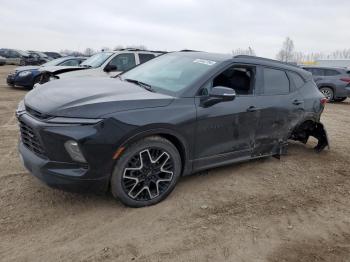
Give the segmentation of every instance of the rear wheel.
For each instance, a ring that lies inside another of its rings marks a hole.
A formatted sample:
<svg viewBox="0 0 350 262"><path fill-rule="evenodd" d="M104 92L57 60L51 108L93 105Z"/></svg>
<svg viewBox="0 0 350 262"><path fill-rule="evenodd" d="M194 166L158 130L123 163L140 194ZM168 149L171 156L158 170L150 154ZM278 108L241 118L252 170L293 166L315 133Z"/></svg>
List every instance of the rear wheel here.
<svg viewBox="0 0 350 262"><path fill-rule="evenodd" d="M347 98L348 97L344 97L340 98L335 98L334 101L337 102L342 102L346 100Z"/></svg>
<svg viewBox="0 0 350 262"><path fill-rule="evenodd" d="M123 204L133 207L141 207L155 204L166 198L174 188L180 176L182 167L181 158L177 149L171 142L161 137L154 136L143 139L129 146L122 154L118 160L114 169L111 180L111 191L114 197L118 198Z"/></svg>
<svg viewBox="0 0 350 262"><path fill-rule="evenodd" d="M320 90L321 93L326 97L328 101L333 101L334 97L334 93L332 89L328 87L321 87Z"/></svg>

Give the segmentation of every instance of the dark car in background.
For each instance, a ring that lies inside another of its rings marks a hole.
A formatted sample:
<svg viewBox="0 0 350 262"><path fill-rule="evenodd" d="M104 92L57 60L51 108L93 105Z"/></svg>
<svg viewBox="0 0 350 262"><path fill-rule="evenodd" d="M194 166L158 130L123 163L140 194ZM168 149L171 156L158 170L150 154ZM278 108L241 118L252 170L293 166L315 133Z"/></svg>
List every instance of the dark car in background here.
<svg viewBox="0 0 350 262"><path fill-rule="evenodd" d="M52 60L40 66L24 66L16 68L14 73L10 73L7 77L7 84L11 86L19 86L27 88L33 88L33 86L41 80L42 72L40 69L45 68L54 68L60 69L64 68L69 67L79 66L82 62L86 60L86 57L65 57Z"/></svg>
<svg viewBox="0 0 350 262"><path fill-rule="evenodd" d="M0 56L5 57L6 59L6 64L21 65L33 65L37 64L37 59L31 55L27 52L21 50L11 49L2 48L1 50L0 48Z"/></svg>
<svg viewBox="0 0 350 262"><path fill-rule="evenodd" d="M7 64L6 63L6 58L1 56L0 57L0 66Z"/></svg>
<svg viewBox="0 0 350 262"><path fill-rule="evenodd" d="M312 66L314 67L302 67L307 71L312 73L314 80L317 85L319 89L325 96L329 101L341 102L347 99L347 97L350 97L350 70L344 68L322 67L318 67Z"/></svg>
<svg viewBox="0 0 350 262"><path fill-rule="evenodd" d="M37 65L41 65L54 59L41 52L37 51L27 51L31 56L35 58L36 62Z"/></svg>
<svg viewBox="0 0 350 262"><path fill-rule="evenodd" d="M61 58L62 56L62 55L56 52L44 52L44 54L45 54L53 59Z"/></svg>
<svg viewBox="0 0 350 262"><path fill-rule="evenodd" d="M21 137L19 151L25 167L33 174L50 186L73 191L110 191L127 206L140 207L158 203L169 195L181 176L218 166L269 156L279 156L286 153L289 138L306 143L311 135L319 140L315 149L318 153L328 145L327 135L320 120L326 99L318 89L309 73L300 68L272 60L248 56L233 56L198 52L174 52L157 57L114 78L80 78L51 81L29 92L19 105L16 113L20 126Z"/></svg>

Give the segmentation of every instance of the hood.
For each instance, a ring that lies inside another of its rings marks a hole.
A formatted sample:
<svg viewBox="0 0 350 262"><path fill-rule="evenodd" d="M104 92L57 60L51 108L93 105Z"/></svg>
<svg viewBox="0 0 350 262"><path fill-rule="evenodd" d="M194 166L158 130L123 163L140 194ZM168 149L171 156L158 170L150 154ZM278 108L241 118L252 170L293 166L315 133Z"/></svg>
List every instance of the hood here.
<svg viewBox="0 0 350 262"><path fill-rule="evenodd" d="M77 66L43 66L42 68L41 66L39 70L43 72L49 72L53 74L58 74L71 71L78 70L83 70L87 69L85 67Z"/></svg>
<svg viewBox="0 0 350 262"><path fill-rule="evenodd" d="M40 66L23 66L15 68L15 71L18 72L30 70L30 71L32 70L36 70L40 68Z"/></svg>
<svg viewBox="0 0 350 262"><path fill-rule="evenodd" d="M86 69L82 71L66 72L62 72L58 77L61 79L77 77L97 77L105 75L101 68L83 68ZM55 74L57 75L57 73Z"/></svg>
<svg viewBox="0 0 350 262"><path fill-rule="evenodd" d="M54 116L88 118L101 118L103 115L116 112L154 107L160 107L169 105L173 101L174 97L158 93L154 93L146 90L134 84L111 78L102 78L82 78L62 80L57 80L51 81L32 90L24 97L25 105L41 113Z"/></svg>

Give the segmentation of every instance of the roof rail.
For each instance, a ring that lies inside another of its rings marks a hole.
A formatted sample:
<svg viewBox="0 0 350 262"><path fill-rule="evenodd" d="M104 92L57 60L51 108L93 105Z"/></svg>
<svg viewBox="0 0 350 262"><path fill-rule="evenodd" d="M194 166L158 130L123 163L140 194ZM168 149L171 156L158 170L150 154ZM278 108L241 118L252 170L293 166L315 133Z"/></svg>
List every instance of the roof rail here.
<svg viewBox="0 0 350 262"><path fill-rule="evenodd" d="M162 53L167 53L166 51L162 51L150 50L135 48L118 48L120 49L115 49L112 51L143 51L147 52Z"/></svg>
<svg viewBox="0 0 350 262"><path fill-rule="evenodd" d="M184 49L179 51L180 52L201 52L197 50Z"/></svg>
<svg viewBox="0 0 350 262"><path fill-rule="evenodd" d="M300 67L296 64L289 62L284 62L277 60L266 58L254 56L246 55L237 55L232 58L241 58L250 59L254 59L262 61L277 63L290 66L297 67L299 68Z"/></svg>

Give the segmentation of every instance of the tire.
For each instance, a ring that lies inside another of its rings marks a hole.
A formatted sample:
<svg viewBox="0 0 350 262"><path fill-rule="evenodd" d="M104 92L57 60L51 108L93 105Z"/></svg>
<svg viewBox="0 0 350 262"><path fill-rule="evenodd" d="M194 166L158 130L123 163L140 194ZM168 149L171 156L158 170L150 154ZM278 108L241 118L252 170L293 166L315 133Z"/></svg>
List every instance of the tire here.
<svg viewBox="0 0 350 262"><path fill-rule="evenodd" d="M342 102L346 100L348 98L346 97L343 97L339 98L335 98L334 101L337 102Z"/></svg>
<svg viewBox="0 0 350 262"><path fill-rule="evenodd" d="M334 97L334 93L332 89L328 87L322 87L319 89L322 94L329 100L327 101L333 101Z"/></svg>
<svg viewBox="0 0 350 262"><path fill-rule="evenodd" d="M121 201L125 205L131 207L142 207L156 204L165 199L171 192L174 188L181 174L182 166L180 154L175 146L169 141L161 137L155 136L151 136L140 140L129 146L118 159L113 171L111 179L111 192L113 196Z"/></svg>

